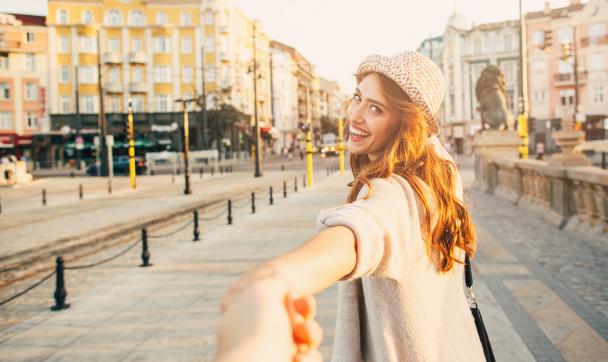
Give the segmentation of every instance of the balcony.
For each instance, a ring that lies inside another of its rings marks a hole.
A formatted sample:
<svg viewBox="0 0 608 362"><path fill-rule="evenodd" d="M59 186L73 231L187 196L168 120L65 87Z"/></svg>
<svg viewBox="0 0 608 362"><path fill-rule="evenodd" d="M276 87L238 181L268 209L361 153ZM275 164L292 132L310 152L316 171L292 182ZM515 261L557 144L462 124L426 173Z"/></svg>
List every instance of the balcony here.
<svg viewBox="0 0 608 362"><path fill-rule="evenodd" d="M122 63L122 60L121 53L116 51L109 51L111 52L106 52L104 53L102 58L104 63L109 64L118 64Z"/></svg>
<svg viewBox="0 0 608 362"><path fill-rule="evenodd" d="M137 51L139 52L133 52L129 53L129 63L134 64L146 64L147 62L146 53L142 51Z"/></svg>
<svg viewBox="0 0 608 362"><path fill-rule="evenodd" d="M135 94L140 94L147 93L147 87L145 82L132 82L130 83L129 84L129 89L130 93Z"/></svg>
<svg viewBox="0 0 608 362"><path fill-rule="evenodd" d="M581 39L581 46L584 47L608 44L608 34L603 34L605 35L596 36L592 36L586 37Z"/></svg>
<svg viewBox="0 0 608 362"><path fill-rule="evenodd" d="M105 93L109 94L113 94L122 93L123 91L123 86L121 82L115 81L113 82L109 81L105 83L104 84L104 89Z"/></svg>
<svg viewBox="0 0 608 362"><path fill-rule="evenodd" d="M558 118L570 117L570 118L574 117L574 106L572 105L560 105L555 108L555 117Z"/></svg>
<svg viewBox="0 0 608 362"><path fill-rule="evenodd" d="M22 43L21 41L9 40L2 39L1 41L0 39L0 51L11 51L18 50L22 47Z"/></svg>
<svg viewBox="0 0 608 362"><path fill-rule="evenodd" d="M574 85L574 73L556 73L558 74L554 74L554 80L556 84L556 85L561 86L570 85ZM578 73L578 81L579 85L586 83L587 75L587 71L583 71Z"/></svg>

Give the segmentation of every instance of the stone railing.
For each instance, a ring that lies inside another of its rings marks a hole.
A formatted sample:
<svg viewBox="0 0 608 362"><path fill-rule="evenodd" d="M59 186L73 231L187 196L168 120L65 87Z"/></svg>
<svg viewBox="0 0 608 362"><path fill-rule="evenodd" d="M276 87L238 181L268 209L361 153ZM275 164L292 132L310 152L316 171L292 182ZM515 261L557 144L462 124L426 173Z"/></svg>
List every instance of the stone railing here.
<svg viewBox="0 0 608 362"><path fill-rule="evenodd" d="M597 167L585 166L562 167L550 166L547 161L514 159L502 156L488 156L483 161L485 165L485 172L476 172L476 183L488 192L505 197L518 205L524 206L538 211L541 216L559 227L588 235L592 235L604 241L608 247L608 170L603 170Z"/></svg>

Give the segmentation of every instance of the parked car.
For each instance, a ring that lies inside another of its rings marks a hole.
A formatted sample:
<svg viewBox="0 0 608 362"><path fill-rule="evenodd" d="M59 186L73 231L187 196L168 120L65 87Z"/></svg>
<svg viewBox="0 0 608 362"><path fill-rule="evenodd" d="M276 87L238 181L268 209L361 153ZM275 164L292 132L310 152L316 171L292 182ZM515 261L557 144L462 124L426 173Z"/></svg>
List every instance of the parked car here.
<svg viewBox="0 0 608 362"><path fill-rule="evenodd" d="M113 159L113 171L115 175L129 175L129 156L120 156ZM140 175L144 173L146 169L144 159L140 157L135 157L136 175ZM97 176L97 165L92 163L87 169L87 175Z"/></svg>

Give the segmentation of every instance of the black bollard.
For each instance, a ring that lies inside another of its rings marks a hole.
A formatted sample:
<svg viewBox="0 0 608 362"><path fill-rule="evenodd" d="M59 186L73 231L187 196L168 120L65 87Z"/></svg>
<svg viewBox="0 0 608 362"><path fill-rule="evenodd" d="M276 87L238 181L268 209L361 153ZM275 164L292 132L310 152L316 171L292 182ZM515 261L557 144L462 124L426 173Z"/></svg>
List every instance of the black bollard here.
<svg viewBox="0 0 608 362"><path fill-rule="evenodd" d="M200 168L199 171L199 178L202 178L203 176L203 168Z"/></svg>
<svg viewBox="0 0 608 362"><path fill-rule="evenodd" d="M283 184L283 197L286 198L287 196L287 192L286 181L284 181Z"/></svg>
<svg viewBox="0 0 608 362"><path fill-rule="evenodd" d="M148 244L147 229L143 228L141 232L142 242L142 252L141 256L142 260L142 265L141 263L140 267L147 267L152 265L153 264L149 263L150 258L150 254Z"/></svg>
<svg viewBox="0 0 608 362"><path fill-rule="evenodd" d="M297 181L298 181L296 176L295 178L294 176L294 192L298 192Z"/></svg>
<svg viewBox="0 0 608 362"><path fill-rule="evenodd" d="M83 185L81 184L79 184L79 199L82 200L83 198Z"/></svg>
<svg viewBox="0 0 608 362"><path fill-rule="evenodd" d="M108 179L108 193L111 194L112 194L112 186L111 181L112 180Z"/></svg>
<svg viewBox="0 0 608 362"><path fill-rule="evenodd" d="M231 225L233 221L232 214L232 203L230 199L228 201L228 215L227 217L228 225Z"/></svg>
<svg viewBox="0 0 608 362"><path fill-rule="evenodd" d="M254 214L256 210L255 207L255 194L253 191L251 194L251 210L252 214Z"/></svg>
<svg viewBox="0 0 608 362"><path fill-rule="evenodd" d="M175 183L175 173L176 172L172 171L172 183Z"/></svg>
<svg viewBox="0 0 608 362"><path fill-rule="evenodd" d="M285 168L284 165L281 165L281 171L284 171Z"/></svg>
<svg viewBox="0 0 608 362"><path fill-rule="evenodd" d="M304 175L306 174L302 175L302 182L303 188L306 188L306 175Z"/></svg>
<svg viewBox="0 0 608 362"><path fill-rule="evenodd" d="M199 218L198 211L196 210L194 210L194 216L193 214L194 220L194 226L193 237L193 241L197 241L201 240L199 238L200 235L199 230Z"/></svg>
<svg viewBox="0 0 608 362"><path fill-rule="evenodd" d="M46 189L43 189L42 192L42 205L45 206L46 206L47 202Z"/></svg>
<svg viewBox="0 0 608 362"><path fill-rule="evenodd" d="M56 272L55 270L56 278L56 288L54 293L55 305L50 308L53 311L57 311L68 308L71 306L65 303L66 298L68 293L65 287L64 270L64 263L63 258L60 256L56 258Z"/></svg>
<svg viewBox="0 0 608 362"><path fill-rule="evenodd" d="M70 178L74 178L74 173L72 170L70 173Z"/></svg>
<svg viewBox="0 0 608 362"><path fill-rule="evenodd" d="M273 205L273 189L271 185L269 188L269 204L272 205ZM0 211L1 213L1 209L0 207Z"/></svg>

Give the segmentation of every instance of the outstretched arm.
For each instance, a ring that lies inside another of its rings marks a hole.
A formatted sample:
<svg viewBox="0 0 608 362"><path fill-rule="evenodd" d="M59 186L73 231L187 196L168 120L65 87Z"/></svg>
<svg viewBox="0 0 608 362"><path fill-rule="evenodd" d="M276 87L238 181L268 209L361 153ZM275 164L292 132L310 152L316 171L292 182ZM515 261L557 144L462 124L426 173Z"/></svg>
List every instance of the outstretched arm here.
<svg viewBox="0 0 608 362"><path fill-rule="evenodd" d="M289 286L292 297L297 298L301 296L311 295L323 290L350 273L354 268L356 261L356 247L355 236L350 228L343 226L334 226L320 232L292 251L269 261L242 276L226 293L222 299L221 306L223 311L230 305L235 296L245 287L260 280L271 277L277 277L284 280Z"/></svg>

